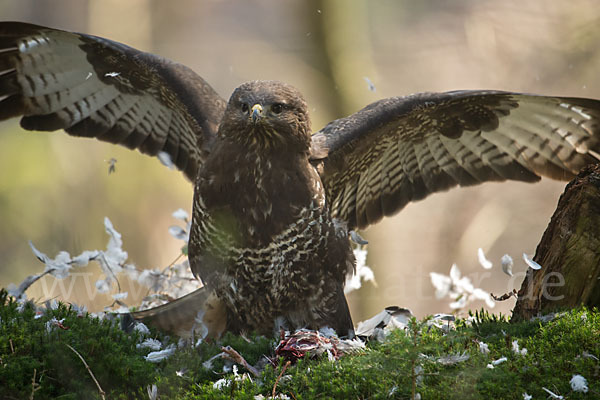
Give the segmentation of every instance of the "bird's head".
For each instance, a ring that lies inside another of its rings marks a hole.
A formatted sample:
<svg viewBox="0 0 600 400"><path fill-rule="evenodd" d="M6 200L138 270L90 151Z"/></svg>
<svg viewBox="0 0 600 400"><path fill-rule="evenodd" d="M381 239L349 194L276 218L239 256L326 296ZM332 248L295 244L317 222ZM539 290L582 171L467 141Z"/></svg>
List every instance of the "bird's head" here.
<svg viewBox="0 0 600 400"><path fill-rule="evenodd" d="M310 144L310 124L306 102L298 90L287 84L276 81L252 81L239 86L233 93L229 101L218 133L225 138L242 144L246 146L262 148L269 150L296 150L302 152L308 151Z"/></svg>

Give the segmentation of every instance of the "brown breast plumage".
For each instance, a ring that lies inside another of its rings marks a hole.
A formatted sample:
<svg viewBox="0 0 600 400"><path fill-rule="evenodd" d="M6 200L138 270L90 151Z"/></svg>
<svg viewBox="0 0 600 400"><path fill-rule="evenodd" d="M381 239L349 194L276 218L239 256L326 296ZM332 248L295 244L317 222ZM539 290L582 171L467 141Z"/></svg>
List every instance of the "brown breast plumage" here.
<svg viewBox="0 0 600 400"><path fill-rule="evenodd" d="M305 103L295 89L279 83L253 82L242 86L233 94L220 127L217 142L199 173L195 188L193 217L189 246L190 265L195 274L214 290L227 309L228 330L251 330L268 333L281 325L289 329L307 327L316 329L326 326L336 329L342 335L352 334L352 323L343 291L346 274L353 269L354 258L345 227L335 222L330 216L320 176L310 162L310 129Z"/></svg>

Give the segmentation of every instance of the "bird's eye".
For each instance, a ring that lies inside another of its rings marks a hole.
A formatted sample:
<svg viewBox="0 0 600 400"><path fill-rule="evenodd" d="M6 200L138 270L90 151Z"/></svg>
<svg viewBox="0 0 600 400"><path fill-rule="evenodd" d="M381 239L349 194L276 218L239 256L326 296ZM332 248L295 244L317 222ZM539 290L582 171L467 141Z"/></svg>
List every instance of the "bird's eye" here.
<svg viewBox="0 0 600 400"><path fill-rule="evenodd" d="M272 112L276 114L280 114L283 110L283 105L279 103L275 103L277 104L273 104L273 106L271 108Z"/></svg>
<svg viewBox="0 0 600 400"><path fill-rule="evenodd" d="M248 104L244 103L242 103L241 108L241 110L245 113L246 113L249 111L249 107Z"/></svg>

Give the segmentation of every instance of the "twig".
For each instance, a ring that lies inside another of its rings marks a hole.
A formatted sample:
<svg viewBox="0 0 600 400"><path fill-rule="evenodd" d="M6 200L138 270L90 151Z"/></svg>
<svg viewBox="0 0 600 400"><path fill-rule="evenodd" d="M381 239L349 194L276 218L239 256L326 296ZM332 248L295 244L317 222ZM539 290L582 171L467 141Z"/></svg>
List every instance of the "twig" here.
<svg viewBox="0 0 600 400"><path fill-rule="evenodd" d="M284 366L283 367L281 372L277 378L274 384L272 392L272 398L275 398L276 390L277 385L279 381L283 375L287 368L291 363L292 362L288 360Z"/></svg>
<svg viewBox="0 0 600 400"><path fill-rule="evenodd" d="M13 345L12 339L9 339L9 342L12 354L14 354L15 353Z"/></svg>
<svg viewBox="0 0 600 400"><path fill-rule="evenodd" d="M115 280L117 284L118 292L120 293L122 292L121 288L120 283L115 273L112 269L113 268L107 267L109 268L106 268L110 273L111 274L113 279ZM103 260L106 266L110 266L110 264L106 258L106 256L104 252L100 252L100 256ZM122 266L122 264L119 264L119 266ZM108 279L108 274L106 274L107 276Z"/></svg>
<svg viewBox="0 0 600 400"><path fill-rule="evenodd" d="M180 253L174 260L161 271L159 273L160 276L164 277L168 277L167 272L171 267L177 263L184 255L183 253ZM146 293L147 297L150 293L152 288L149 287ZM188 279L191 281L196 280L196 278L192 278L194 279ZM142 270L136 268L136 270L140 271L141 272Z"/></svg>
<svg viewBox="0 0 600 400"><path fill-rule="evenodd" d="M256 377L261 376L257 369L250 365L236 350L229 346L221 348L223 356L222 357L228 359L241 365L245 368Z"/></svg>
<svg viewBox="0 0 600 400"><path fill-rule="evenodd" d="M512 289L514 290L511 292L506 293L500 296L496 296L491 293L490 294L493 300L498 301L504 301L509 299L512 297L518 298L517 297L517 293L516 289Z"/></svg>
<svg viewBox="0 0 600 400"><path fill-rule="evenodd" d="M180 253L172 262L163 269L161 273L164 274L165 274L167 270L177 263L184 255L183 253Z"/></svg>
<svg viewBox="0 0 600 400"><path fill-rule="evenodd" d="M70 345L65 343L66 346L70 349L80 358L90 375L94 381L98 389L102 399L105 399L105 393L101 387L99 383L95 377L89 366L82 356L71 346Z"/></svg>
<svg viewBox="0 0 600 400"><path fill-rule="evenodd" d="M34 367L34 372L32 380L32 388L29 400L33 400L34 398L34 393L38 390L40 389L39 385L40 384L36 383L36 377L37 371Z"/></svg>
<svg viewBox="0 0 600 400"><path fill-rule="evenodd" d="M240 337L246 341L247 343L251 344L254 343L243 334L245 333L240 333Z"/></svg>

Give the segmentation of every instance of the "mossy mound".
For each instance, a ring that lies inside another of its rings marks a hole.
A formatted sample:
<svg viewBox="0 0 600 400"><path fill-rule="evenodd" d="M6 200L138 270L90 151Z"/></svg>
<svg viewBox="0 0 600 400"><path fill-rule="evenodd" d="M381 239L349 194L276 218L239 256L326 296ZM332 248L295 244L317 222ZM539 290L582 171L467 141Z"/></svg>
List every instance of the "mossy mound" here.
<svg viewBox="0 0 600 400"><path fill-rule="evenodd" d="M36 309L28 302L19 312L19 305L2 290L0 296L0 393L2 398L29 399L33 389L32 379L36 376L34 399L53 398L70 399L99 397L98 389L80 359L66 344L70 345L82 355L110 398L128 398L141 397L143 388L149 380L156 379L158 371L142 357L142 352L136 349L136 344L141 338L136 334L129 335L120 330L116 321L102 320L84 315L80 316L68 306L60 303L56 309L50 309L36 319Z"/></svg>
<svg viewBox="0 0 600 400"><path fill-rule="evenodd" d="M198 399L241 399L270 398L274 387L279 398L302 399L327 398L411 398L413 390L425 399L523 399L523 392L538 398L549 397L544 388L571 399L586 399L600 396L600 342L600 315L597 310L578 309L567 312L546 323L538 321L511 323L500 317L477 313L474 324L459 320L449 334L424 322L414 321L409 329L393 331L384 343L370 342L364 351L333 362L324 357L317 360L305 359L287 368L280 378L284 363L273 366L268 364L259 377L245 378L242 366L236 377L231 371L223 373L224 361L217 357L208 366L205 362L221 352L221 346L230 345L254 365L266 355L272 357L276 341L254 336L247 338L229 335L218 343L204 343L179 349L168 359L155 364L144 359L150 350L135 348L143 339L140 333L126 334L120 328L118 322L80 314L64 304L49 310L36 318L36 311L30 304L22 308L1 290L0 295L0 398L35 398L86 399L101 398L99 391L85 365L67 344L82 356L109 399L148 398L147 388L156 385L159 398ZM575 373L584 376L588 383L588 393L572 391L569 381ZM166 344L170 339L152 330L150 336ZM487 364L506 356L506 361L489 368ZM490 353L480 351L480 342L487 344ZM514 350L516 339L520 352Z"/></svg>

